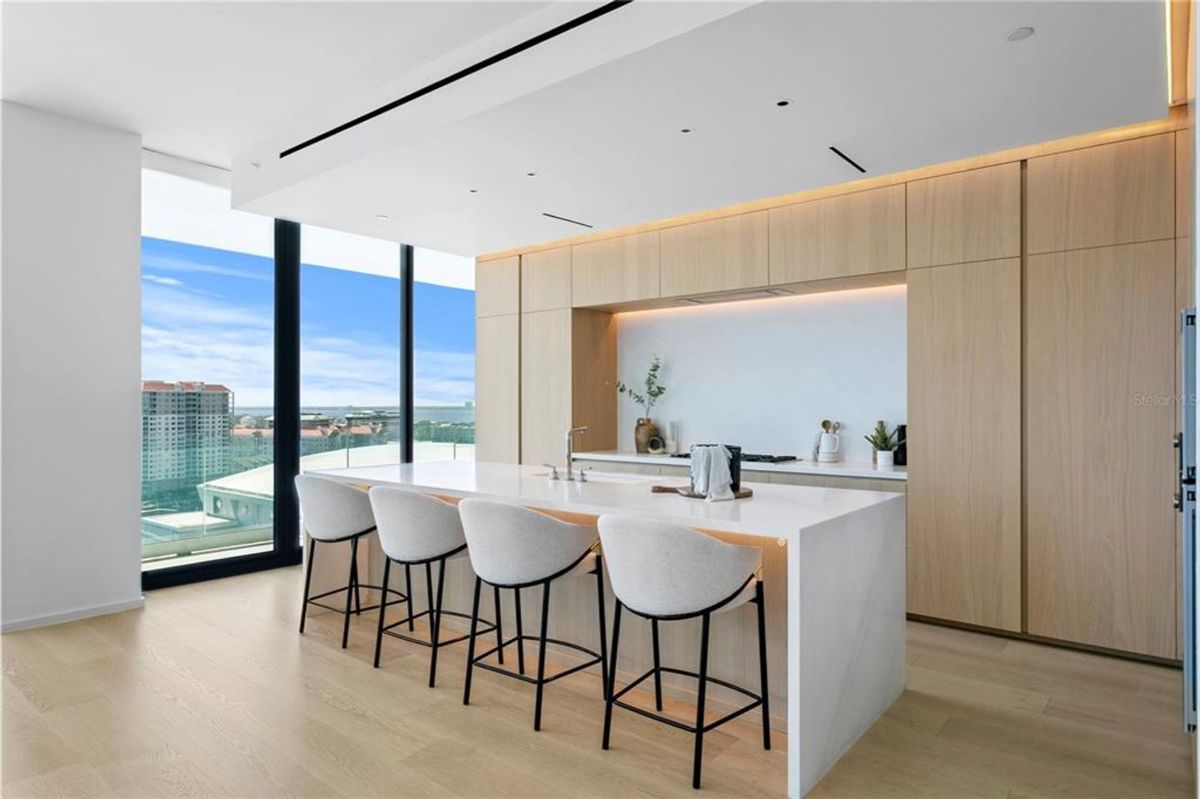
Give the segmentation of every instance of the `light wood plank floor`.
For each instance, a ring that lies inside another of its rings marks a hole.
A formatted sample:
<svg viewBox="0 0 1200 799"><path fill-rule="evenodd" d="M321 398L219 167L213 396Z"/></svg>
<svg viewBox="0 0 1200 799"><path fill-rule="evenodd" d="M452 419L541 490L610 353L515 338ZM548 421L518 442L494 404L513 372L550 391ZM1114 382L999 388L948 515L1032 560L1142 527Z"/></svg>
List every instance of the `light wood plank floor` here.
<svg viewBox="0 0 1200 799"><path fill-rule="evenodd" d="M427 650L388 639L383 670L370 668L374 615L355 620L350 651L339 650L340 620L330 614L310 617L309 635L296 635L301 572L295 568L151 593L144 610L3 636L2 787L3 795L470 796L688 796L691 743L687 735L624 712L614 718L614 749L599 750L602 710L597 677L576 674L548 688L543 733L531 731L532 688L479 670L471 708L460 705L464 649L446 649L436 691L425 688ZM1178 732L1179 672L1172 670L919 624L910 624L908 690L810 795L820 797L1049 797L1182 797L1190 795L1188 739ZM708 796L783 796L785 787L784 736L770 754L761 751L757 726L735 722L707 737L704 794Z"/></svg>

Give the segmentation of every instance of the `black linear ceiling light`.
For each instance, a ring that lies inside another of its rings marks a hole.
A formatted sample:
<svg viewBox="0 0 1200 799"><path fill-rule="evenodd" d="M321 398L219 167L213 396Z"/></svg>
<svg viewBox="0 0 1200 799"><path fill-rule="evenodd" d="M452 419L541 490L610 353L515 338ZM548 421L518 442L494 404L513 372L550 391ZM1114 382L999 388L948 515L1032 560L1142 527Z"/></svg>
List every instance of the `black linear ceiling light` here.
<svg viewBox="0 0 1200 799"><path fill-rule="evenodd" d="M629 4L633 0L613 0L529 39L523 41L496 54L375 109L350 120L280 152L281 159L337 135L426 95L438 90L594 20Z"/></svg>

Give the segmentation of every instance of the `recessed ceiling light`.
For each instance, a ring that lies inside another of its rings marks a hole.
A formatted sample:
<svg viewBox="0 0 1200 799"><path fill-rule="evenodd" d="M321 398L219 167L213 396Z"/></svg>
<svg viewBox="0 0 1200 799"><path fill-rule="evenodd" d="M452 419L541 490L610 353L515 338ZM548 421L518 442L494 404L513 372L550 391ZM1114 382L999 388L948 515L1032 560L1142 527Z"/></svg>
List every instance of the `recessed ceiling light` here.
<svg viewBox="0 0 1200 799"><path fill-rule="evenodd" d="M469 193L474 194L478 193L477 192L477 189L471 188L473 189L469 189Z"/></svg>
<svg viewBox="0 0 1200 799"><path fill-rule="evenodd" d="M385 214L376 214L375 218L381 221L385 221L389 219L389 216Z"/></svg>
<svg viewBox="0 0 1200 799"><path fill-rule="evenodd" d="M688 134L692 133L692 129L688 128L684 128L680 129L680 134Z"/></svg>
<svg viewBox="0 0 1200 799"><path fill-rule="evenodd" d="M781 99L776 102L777 107L785 107L790 105L790 100L786 99Z"/></svg>
<svg viewBox="0 0 1200 799"><path fill-rule="evenodd" d="M527 172L526 175L528 177L532 177L536 176L536 173L534 172Z"/></svg>
<svg viewBox="0 0 1200 799"><path fill-rule="evenodd" d="M1005 35L1005 39L1010 42L1017 42L1031 37L1036 32L1033 27L1024 26L1016 28L1010 31Z"/></svg>

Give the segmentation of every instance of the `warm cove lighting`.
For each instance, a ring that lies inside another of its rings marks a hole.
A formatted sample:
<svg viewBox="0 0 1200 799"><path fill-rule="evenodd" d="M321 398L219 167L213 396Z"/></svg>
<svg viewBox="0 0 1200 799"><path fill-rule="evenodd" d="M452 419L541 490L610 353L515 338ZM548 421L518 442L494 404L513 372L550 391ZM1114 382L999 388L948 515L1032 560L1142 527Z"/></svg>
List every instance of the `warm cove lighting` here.
<svg viewBox="0 0 1200 799"><path fill-rule="evenodd" d="M743 312L750 306L758 306L762 303L770 303L773 309L784 305L807 306L852 303L871 296L904 295L908 289L905 283L890 285L773 296L744 300L733 300L725 302L716 301L703 304L691 304L660 308L654 308L615 312L619 316L654 314L714 314Z"/></svg>

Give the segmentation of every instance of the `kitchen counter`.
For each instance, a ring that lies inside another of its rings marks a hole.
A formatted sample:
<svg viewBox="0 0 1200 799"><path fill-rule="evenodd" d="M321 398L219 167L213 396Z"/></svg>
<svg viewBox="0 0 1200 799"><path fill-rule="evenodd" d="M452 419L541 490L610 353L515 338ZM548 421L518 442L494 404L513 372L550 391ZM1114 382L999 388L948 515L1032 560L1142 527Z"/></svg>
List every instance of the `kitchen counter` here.
<svg viewBox="0 0 1200 799"><path fill-rule="evenodd" d="M615 512L644 515L712 531L713 535L762 549L768 654L772 662L770 691L773 709L787 708L785 717L772 723L787 730L788 796L803 797L903 691L905 679L905 495L891 492L755 483L752 498L713 503L649 491L653 484L684 484L685 479L655 475L590 473L586 483L549 480L543 467L464 461L444 461L313 471L308 473L359 487L396 486L449 498L480 497L582 519ZM752 615L731 611L712 645L712 658L725 671L721 676L757 690L757 668L743 654L756 648L757 634ZM594 586L573 587L569 579L556 586L555 627L566 640L594 640ZM617 670L619 682L645 670L646 652L623 638ZM462 603L474 578L465 559L458 559L464 572L446 575L450 606ZM664 641L665 658L680 660L694 657L694 640L685 634ZM685 699L692 685L671 685Z"/></svg>
<svg viewBox="0 0 1200 799"><path fill-rule="evenodd" d="M798 460L781 463L755 463L743 461L741 465L743 474L759 472L764 473L817 475L836 477L907 481L906 467L900 466L889 469L878 469L871 463L857 462L815 463L809 460ZM687 469L690 462L688 458L677 458L670 455L658 455L609 450L590 452L575 452L573 461L632 463L649 464ZM747 481L754 481L750 476Z"/></svg>

